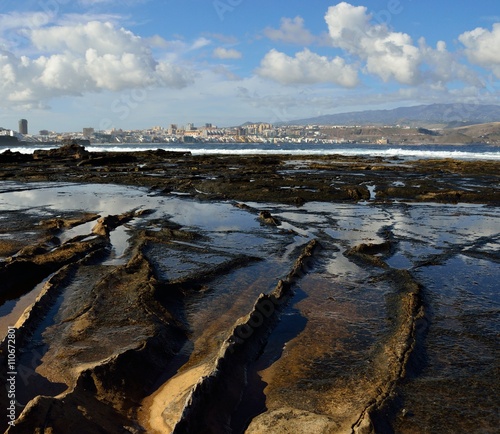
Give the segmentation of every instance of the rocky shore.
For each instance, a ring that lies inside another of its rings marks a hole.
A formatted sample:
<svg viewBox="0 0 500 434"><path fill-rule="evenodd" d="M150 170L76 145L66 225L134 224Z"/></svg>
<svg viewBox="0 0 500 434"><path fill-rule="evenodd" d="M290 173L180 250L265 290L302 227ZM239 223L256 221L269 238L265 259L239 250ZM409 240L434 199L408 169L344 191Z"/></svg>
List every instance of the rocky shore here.
<svg viewBox="0 0 500 434"><path fill-rule="evenodd" d="M75 143L51 150L41 150L29 155L6 151L0 154L0 179L27 182L51 181L57 182L111 183L144 186L167 193L172 192L185 193L202 200L231 199L242 201L261 201L299 204L310 201L356 201L372 199L387 201L399 200L412 201L491 203L500 203L500 192L498 188L499 163L495 161L428 160L404 161L395 158L391 159L337 156L294 157L290 156L193 156L188 153L168 152L163 150L125 153L92 153ZM372 196L369 189L370 185L376 186Z"/></svg>
<svg viewBox="0 0 500 434"><path fill-rule="evenodd" d="M10 349L4 330L14 327L17 372L15 420L3 419L0 428L9 433L285 433L494 432L497 428L495 393L499 385L495 333L500 302L493 288L498 278L499 247L500 162L441 160L404 161L397 159L346 157L196 156L176 152L92 153L76 143L28 155L9 152L0 153L0 264L2 315L0 362L2 380L6 380ZM1 411L11 405L7 393L0 393ZM466 354L467 364L447 363Z"/></svg>

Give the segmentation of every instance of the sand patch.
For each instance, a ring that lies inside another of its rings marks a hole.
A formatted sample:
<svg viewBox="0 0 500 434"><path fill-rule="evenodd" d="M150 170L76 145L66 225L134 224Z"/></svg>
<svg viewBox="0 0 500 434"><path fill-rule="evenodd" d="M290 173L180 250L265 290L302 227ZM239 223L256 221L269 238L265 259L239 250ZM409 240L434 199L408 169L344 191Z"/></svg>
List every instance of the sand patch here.
<svg viewBox="0 0 500 434"><path fill-rule="evenodd" d="M189 393L202 376L207 375L210 371L210 364L204 364L178 374L169 380L163 385L153 394L143 400L141 409L138 415L139 423L150 433L158 433L160 434L171 433L180 417Z"/></svg>

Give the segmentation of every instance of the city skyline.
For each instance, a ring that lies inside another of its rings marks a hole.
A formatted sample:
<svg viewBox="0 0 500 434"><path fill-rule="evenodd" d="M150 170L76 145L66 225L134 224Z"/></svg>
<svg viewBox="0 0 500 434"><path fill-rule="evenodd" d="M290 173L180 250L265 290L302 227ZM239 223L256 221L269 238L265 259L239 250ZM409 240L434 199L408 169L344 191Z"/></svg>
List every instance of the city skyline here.
<svg viewBox="0 0 500 434"><path fill-rule="evenodd" d="M239 125L247 121L272 123L341 112L447 102L497 103L499 94L500 62L500 19L496 0L471 3L464 0L439 2L400 0L304 3L299 1L274 2L235 0L154 2L146 0L128 0L117 7L116 2L107 0L37 0L24 2L3 2L0 16L0 127L16 129L20 118L29 119L31 132L42 130L78 131L85 127L105 130L113 128L142 129L160 125L212 122L221 126Z"/></svg>

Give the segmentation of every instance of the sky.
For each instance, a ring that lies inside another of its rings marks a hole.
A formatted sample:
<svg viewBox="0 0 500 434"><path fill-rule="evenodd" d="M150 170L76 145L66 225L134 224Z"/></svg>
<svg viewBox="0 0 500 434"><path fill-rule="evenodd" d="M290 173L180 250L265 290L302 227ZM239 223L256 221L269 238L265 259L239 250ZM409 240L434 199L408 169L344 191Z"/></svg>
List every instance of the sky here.
<svg viewBox="0 0 500 434"><path fill-rule="evenodd" d="M43 129L60 132L81 131L85 126L99 130L120 129L142 129L173 124L233 126L249 121L274 123L344 112L438 103L498 104L500 92L500 5L497 0L369 0L344 2L316 0L120 0L0 0L0 127L17 130L19 118L28 119L30 134Z"/></svg>

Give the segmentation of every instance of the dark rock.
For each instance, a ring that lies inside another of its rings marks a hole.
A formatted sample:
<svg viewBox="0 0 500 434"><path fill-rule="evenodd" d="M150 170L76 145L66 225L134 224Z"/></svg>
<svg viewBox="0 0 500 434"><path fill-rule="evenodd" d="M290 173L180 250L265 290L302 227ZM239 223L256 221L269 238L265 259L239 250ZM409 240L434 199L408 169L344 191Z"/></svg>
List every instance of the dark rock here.
<svg viewBox="0 0 500 434"><path fill-rule="evenodd" d="M58 148L46 150L35 150L33 156L34 159L37 160L47 158L56 159L73 159L80 160L85 159L89 157L89 152L81 145L75 142L70 142L72 143L67 143Z"/></svg>
<svg viewBox="0 0 500 434"><path fill-rule="evenodd" d="M13 152L9 149L7 149L7 150L0 154L0 162L2 163L23 162L32 161L33 157L32 155L27 154L23 154L19 152Z"/></svg>
<svg viewBox="0 0 500 434"><path fill-rule="evenodd" d="M370 194L368 190L365 186L344 186L340 188L346 193L348 198L351 199L358 201L361 200L369 200L370 198Z"/></svg>
<svg viewBox="0 0 500 434"><path fill-rule="evenodd" d="M370 243L368 244L362 243L349 250L349 254L357 253L369 255L373 255L385 253L389 253L392 246L391 242L387 241L380 244Z"/></svg>
<svg viewBox="0 0 500 434"><path fill-rule="evenodd" d="M281 222L277 219L273 217L269 211L261 211L259 214L259 218L266 224L274 226L277 226L281 225Z"/></svg>
<svg viewBox="0 0 500 434"><path fill-rule="evenodd" d="M106 156L89 158L78 163L78 166L104 166L116 164L126 164L133 163L137 161L137 157L125 153L119 154L108 153Z"/></svg>
<svg viewBox="0 0 500 434"><path fill-rule="evenodd" d="M247 210L252 209L249 206L243 203L236 203L234 206L240 209Z"/></svg>
<svg viewBox="0 0 500 434"><path fill-rule="evenodd" d="M293 201L295 205L300 206L304 205L306 203L305 199L299 196L298 196L294 198L293 197Z"/></svg>

